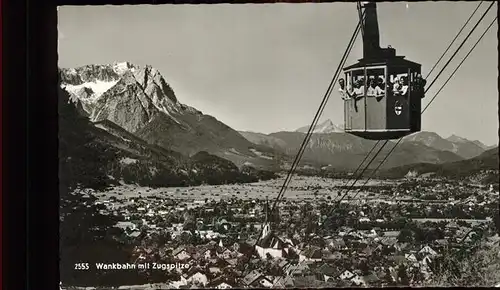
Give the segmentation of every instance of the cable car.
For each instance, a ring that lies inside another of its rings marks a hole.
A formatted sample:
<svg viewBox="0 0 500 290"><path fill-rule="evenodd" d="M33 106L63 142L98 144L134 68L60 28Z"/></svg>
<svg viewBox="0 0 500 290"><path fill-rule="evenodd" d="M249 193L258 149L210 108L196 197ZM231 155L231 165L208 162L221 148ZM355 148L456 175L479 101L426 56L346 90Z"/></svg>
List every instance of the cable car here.
<svg viewBox="0 0 500 290"><path fill-rule="evenodd" d="M344 103L344 124L345 132L367 139L376 140L397 139L421 130L421 100L424 96L425 81L421 77L421 64L408 60L403 56L397 56L394 47L381 48L379 42L379 32L376 6L376 2L365 2L361 5L365 13L365 18L362 24L363 52L363 58L354 64L343 68L345 89L350 93L351 97L346 99Z"/></svg>

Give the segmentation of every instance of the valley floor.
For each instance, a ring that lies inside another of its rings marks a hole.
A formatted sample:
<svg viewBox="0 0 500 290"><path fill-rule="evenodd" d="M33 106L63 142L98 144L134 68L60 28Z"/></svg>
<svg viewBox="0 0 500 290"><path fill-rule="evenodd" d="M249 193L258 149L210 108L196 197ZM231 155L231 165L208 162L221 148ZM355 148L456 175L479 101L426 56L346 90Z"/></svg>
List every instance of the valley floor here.
<svg viewBox="0 0 500 290"><path fill-rule="evenodd" d="M157 197L184 200L198 200L207 198L212 200L224 200L235 198L246 200L253 199L275 199L283 184L285 177L277 179L247 184L213 185L206 185L191 187L183 187L151 188L128 184L124 184L112 188L106 191L100 192L95 195L102 201L109 200L110 197L114 197L118 200L125 200L135 197ZM332 179L316 177L303 177L299 176L293 178L287 188L284 199L299 200L314 200L321 196L325 198L329 196L333 199L339 198L338 193L344 194L346 190L345 188L351 185L353 181L340 179L336 180ZM351 189L349 193L344 199L377 199L379 195L371 195L366 191L355 194L364 182L362 179ZM402 181L392 181L370 180L365 186L393 186L398 185Z"/></svg>
<svg viewBox="0 0 500 290"><path fill-rule="evenodd" d="M451 259L460 259L462 251L473 254L478 245L498 242L500 238L495 234L492 218L497 207L498 193L487 185L477 185L445 180L423 180L371 181L357 194L358 188L354 187L340 206L336 202L348 187L347 180L334 180L322 178L297 176L293 178L279 207L279 220L274 221L271 234L276 244L264 245L255 253L251 247L257 240L269 206L278 193L284 178L249 184L171 188L149 188L123 184L102 192L86 192L99 198L97 202L106 205L104 213L123 217L116 227L123 229L117 238L136 246L132 258L143 263L189 263L189 270L177 270L162 281L163 285L124 286L119 289L150 289L187 288L200 286L211 287L306 287L435 285L443 275L442 265ZM464 273L452 274L462 278Z"/></svg>

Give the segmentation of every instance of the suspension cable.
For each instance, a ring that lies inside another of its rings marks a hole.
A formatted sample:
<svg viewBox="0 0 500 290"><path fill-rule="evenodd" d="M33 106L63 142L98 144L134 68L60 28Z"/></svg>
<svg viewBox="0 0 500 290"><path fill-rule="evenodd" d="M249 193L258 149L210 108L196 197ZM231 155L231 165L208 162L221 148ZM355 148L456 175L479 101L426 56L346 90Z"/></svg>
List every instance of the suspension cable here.
<svg viewBox="0 0 500 290"><path fill-rule="evenodd" d="M386 140L385 142L379 149L373 157L368 164L363 170L360 174L361 177L367 168L373 161L384 147L387 143L390 140ZM351 185L351 186L346 192L340 199L336 201L336 204L339 205L342 200L348 193L350 189L354 186L355 182ZM335 206L333 206L331 211L327 214L327 218L332 213L335 208ZM273 288L275 284L279 282L282 277L279 277L273 284ZM297 268L299 264L297 264L297 265L291 273L292 275ZM298 255L300 255L305 248L299 251ZM376 146L372 147L375 148L375 147Z"/></svg>
<svg viewBox="0 0 500 290"><path fill-rule="evenodd" d="M462 60L455 69L438 91L421 113L422 115L425 111L435 99L451 79L468 57L476 47L489 30L496 21L498 17L497 15L480 37ZM445 65L445 66L436 77L427 90L432 86L437 78L441 74L451 61L451 60L457 53L461 48L465 42L470 36L475 29L482 20L486 14L490 9L494 3L494 1L488 8L481 18L471 31L467 36L463 43L457 48L457 50L450 59ZM356 193L355 196L358 194L380 167L387 159L403 139L401 137L385 157L379 164L376 169L372 172L370 176L360 188ZM375 158L386 143L387 144L388 140L386 141L376 154ZM338 204L346 196L348 192L337 202ZM299 263L295 268L288 276L294 272L297 268ZM280 280L278 279L273 285L273 286ZM303 250L300 250L299 253L300 254ZM367 168L365 166L365 171Z"/></svg>
<svg viewBox="0 0 500 290"><path fill-rule="evenodd" d="M312 137L312 133L317 124L322 113L330 96L333 89L333 86L336 82L341 69L347 60L348 55L350 52L353 46L357 36L359 34L359 30L363 31L363 22L365 13L361 11L361 2L357 1L358 6L359 20L358 25L349 43L348 47L348 51L345 52L340 64L330 85L325 96L326 100L325 102L321 104L317 114L318 117L314 120L309 129L308 133L303 141L301 148L303 150L299 150L296 160L295 168L292 168L291 172L288 179L284 183L282 189L278 195L282 195L277 199L273 205L273 211L275 206L280 200L283 196L289 184L290 184L292 175L303 155L305 151L306 147L305 147ZM371 151L373 151L373 147Z"/></svg>
<svg viewBox="0 0 500 290"><path fill-rule="evenodd" d="M496 2L492 2L488 8L477 22L469 33L465 38L460 45L455 51L453 54L430 84L425 91L424 94L433 86L439 77L451 62L458 53L463 46L467 41L478 26L482 21L494 4ZM400 138L390 152L392 152L399 143L401 142L402 138ZM346 196L353 186L351 186L348 190L344 196ZM362 177L360 176L356 179L354 183L355 183ZM365 167L365 171L371 163L371 162ZM383 162L386 160L388 156L385 157ZM362 189L364 185L360 187L360 191ZM430 105L430 101L429 103L426 107L426 108ZM384 147L387 143L387 142L382 146ZM365 182L365 184L367 183L369 179ZM373 175L376 170L371 174ZM431 100L432 103L432 101L435 97ZM379 168L380 166L376 167Z"/></svg>
<svg viewBox="0 0 500 290"><path fill-rule="evenodd" d="M421 114L423 114L430 105L436 98L439 94L452 78L454 75L476 47L486 34L494 23L495 23L498 17L497 15L485 30L476 42L458 65L445 82L440 88L431 100L427 105L422 111ZM368 178L363 185L356 194L357 195L367 183L375 174L381 166L388 158L395 149L400 143L404 138L400 138L398 141L385 157L375 169Z"/></svg>
<svg viewBox="0 0 500 290"><path fill-rule="evenodd" d="M357 181L361 178L364 173L371 164L377 157L378 155L389 141L390 140L385 140L384 144L379 148L375 154L371 159L369 163L364 167L362 171L359 175L347 190L344 194L337 202L338 203L340 203L347 195L350 191L355 185ZM332 209L328 215L330 215L333 211L335 208L336 207L332 207Z"/></svg>
<svg viewBox="0 0 500 290"><path fill-rule="evenodd" d="M371 149L365 156L364 158L355 170L352 175L355 176L364 163L368 158L376 147L381 141L382 140L378 140ZM350 180L351 179L347 179L342 186L343 187L347 186Z"/></svg>
<svg viewBox="0 0 500 290"><path fill-rule="evenodd" d="M490 5L480 18L472 29L459 46L454 53L446 63L432 82L425 91L425 93L428 91L437 80L442 73L457 54L471 35L482 21L486 15L495 3L497 1L492 1Z"/></svg>
<svg viewBox="0 0 500 290"><path fill-rule="evenodd" d="M314 117L313 122L310 127L305 137L287 176L280 191L275 200L271 210L271 213L273 216L277 205L279 201L282 197L286 189L288 183L303 153L313 131L326 104L333 89L334 85L345 62L353 46L362 25L362 19L360 19L353 34L339 65L321 103L319 108ZM253 247L255 249L260 240L264 229L262 225L260 233ZM249 255L249 259L250 259L252 255ZM269 221L266 220L265 223Z"/></svg>
<svg viewBox="0 0 500 290"><path fill-rule="evenodd" d="M335 83L340 73L340 71L345 63L350 52L353 46L360 29L362 25L361 24L362 19L360 19L353 35L338 67L323 99L310 127L304 139L297 155L286 179L273 205L274 210L280 200L284 194L291 180L293 174L299 162L305 151L307 144L312 136L314 128L315 128L324 109L333 89Z"/></svg>
<svg viewBox="0 0 500 290"><path fill-rule="evenodd" d="M379 149L377 152L363 169L360 174L356 177L354 181L351 185L346 191L346 192L343 196L346 196L349 192L354 186L362 177L364 173L384 147L385 147L388 142L387 140ZM363 164L373 151L380 142L381 140L378 141L378 142L374 144L374 145L367 155L365 157L358 167L358 168L353 175L360 169ZM351 180L348 180L345 185L346 186L349 182ZM343 197L340 198L341 201Z"/></svg>
<svg viewBox="0 0 500 290"><path fill-rule="evenodd" d="M491 27L495 22L497 20L498 16L494 18L494 19L480 37L476 42L472 48L467 54L457 67L448 78L441 88L438 91L435 95L426 106L423 110L422 113L423 114L430 105L441 91L444 87L451 79L463 63L468 57L474 49L482 39Z"/></svg>
<svg viewBox="0 0 500 290"><path fill-rule="evenodd" d="M427 88L424 93L425 94L433 85L446 68L454 58L469 38L492 7L493 6L495 2L492 2L488 8L483 14L481 17L469 33L465 38L457 49L437 75L432 82ZM362 174L354 181L353 185L362 177ZM352 185L348 190L344 196L346 196L353 186ZM463 29L463 27L457 35L456 35L455 39L457 38ZM365 168L363 172L368 168L371 163L371 161ZM472 16L479 7L478 5L473 13L470 18L472 17ZM434 66L435 67L442 58L442 56ZM384 147L387 143L386 141L382 147ZM471 20L469 18L466 24ZM400 143L399 139L396 144ZM448 47L447 50L449 49Z"/></svg>
<svg viewBox="0 0 500 290"><path fill-rule="evenodd" d="M358 16L360 20L363 18L362 7L362 5L360 1L358 1L357 4ZM363 39L364 37L364 29L362 25L361 27L361 31Z"/></svg>
<svg viewBox="0 0 500 290"><path fill-rule="evenodd" d="M358 24L359 25L363 33L363 29L362 22L364 19L364 10L362 14L361 11L361 3L359 0L357 3L358 12L360 15L360 20ZM373 147L357 169L356 170L354 174L357 172L362 165L364 161L368 158L369 154L373 151L380 141L380 139ZM291 179L291 175L289 179L290 180L285 180L284 187L282 191L280 192L281 196L285 194L284 193ZM351 187L352 188L356 183L362 176L362 175L366 169L364 169L360 175L354 182ZM305 150L305 146L302 152L299 151L298 159L300 160ZM304 140L303 144L308 142L312 135L308 135ZM386 141L379 150L380 153L380 151L387 143ZM374 159L367 164L366 168L371 164ZM324 109L324 105L323 107L319 109L321 110L320 115ZM315 125L310 127L315 129ZM330 83L334 85L335 82ZM279 199L275 200L279 202ZM316 124L317 122L319 120L316 120ZM348 189L348 191L346 194L350 191ZM330 96L328 95L327 99ZM273 204L273 208L274 210L274 206ZM348 179L347 184L349 181ZM332 92L328 93L329 94ZM293 170L292 173L293 175Z"/></svg>
<svg viewBox="0 0 500 290"><path fill-rule="evenodd" d="M459 36L464 29L470 21L481 5L484 1L481 1L476 8L472 13L460 30L456 35L449 45L443 53L438 60L434 65L425 78L426 80L434 70L438 64L442 59L451 47L455 41Z"/></svg>

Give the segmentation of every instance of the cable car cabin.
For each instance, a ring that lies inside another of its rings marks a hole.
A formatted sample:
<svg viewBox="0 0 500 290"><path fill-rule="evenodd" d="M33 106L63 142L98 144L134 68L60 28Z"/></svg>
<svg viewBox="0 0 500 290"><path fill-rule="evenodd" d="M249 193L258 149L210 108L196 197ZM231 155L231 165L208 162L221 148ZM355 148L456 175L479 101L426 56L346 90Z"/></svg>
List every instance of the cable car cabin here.
<svg viewBox="0 0 500 290"><path fill-rule="evenodd" d="M345 131L363 138L375 140L388 139L396 139L420 131L421 113L421 99L423 95L422 88L417 85L417 77L421 72L421 65L404 59L400 57L395 57L390 59L368 62L361 60L356 64L345 68L344 71L347 90L352 90L353 94L352 98L345 100L344 106L345 118Z"/></svg>
<svg viewBox="0 0 500 290"><path fill-rule="evenodd" d="M348 97L344 104L344 122L345 132L367 139L377 140L396 139L420 131L421 123L421 99L424 95L425 80L421 78L421 65L405 59L404 56L396 56L395 48L381 48L379 42L379 35L376 8L376 2L363 2L365 17L362 23L363 41L363 58L353 65L344 68L345 83L341 85L341 90L348 93Z"/></svg>

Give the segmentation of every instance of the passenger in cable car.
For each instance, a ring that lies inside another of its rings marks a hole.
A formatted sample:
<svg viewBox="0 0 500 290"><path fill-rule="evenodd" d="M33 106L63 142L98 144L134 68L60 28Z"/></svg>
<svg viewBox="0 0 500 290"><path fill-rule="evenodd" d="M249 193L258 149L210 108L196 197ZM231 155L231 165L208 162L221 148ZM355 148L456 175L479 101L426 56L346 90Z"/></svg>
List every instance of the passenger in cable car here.
<svg viewBox="0 0 500 290"><path fill-rule="evenodd" d="M353 95L354 98L358 99L364 96L365 92L364 91L364 79L360 78L362 79L357 80L354 84L354 88Z"/></svg>
<svg viewBox="0 0 500 290"><path fill-rule="evenodd" d="M397 76L394 78L392 90L394 94L394 95L398 95L399 90L400 92L401 86L400 81L398 77Z"/></svg>
<svg viewBox="0 0 500 290"><path fill-rule="evenodd" d="M426 82L426 78L425 80L420 73L419 75L418 73L417 78L418 79L420 84L421 84L422 88L424 88L426 84L427 80Z"/></svg>
<svg viewBox="0 0 500 290"><path fill-rule="evenodd" d="M351 96L354 100L354 108L357 113L358 111L357 101L364 97L365 94L364 89L364 81L362 78L354 82L353 85L354 89L352 94Z"/></svg>
<svg viewBox="0 0 500 290"><path fill-rule="evenodd" d="M409 88L408 84L408 80L406 76L403 76L400 78L401 86L399 94L403 96L407 96L408 88Z"/></svg>
<svg viewBox="0 0 500 290"><path fill-rule="evenodd" d="M369 86L367 92L367 96L372 97L379 97L383 95L384 93L384 91L377 85L377 81L373 78L370 78L369 81Z"/></svg>
<svg viewBox="0 0 500 290"><path fill-rule="evenodd" d="M367 90L366 95L369 97L374 97L376 94L375 89L372 87L375 85L373 77L369 77L367 83Z"/></svg>
<svg viewBox="0 0 500 290"><path fill-rule="evenodd" d="M377 88L379 88L379 92L376 98L379 103L385 96L385 92L386 86L383 77L378 77L377 80Z"/></svg>
<svg viewBox="0 0 500 290"><path fill-rule="evenodd" d="M339 86L340 84L339 92L341 96L342 100L344 100L344 101L352 98L352 89L346 88L344 79L340 78L342 79L339 79Z"/></svg>
<svg viewBox="0 0 500 290"><path fill-rule="evenodd" d="M387 82L386 87L388 96L391 96L393 92L394 83L389 80L391 79L388 79Z"/></svg>
<svg viewBox="0 0 500 290"><path fill-rule="evenodd" d="M422 78L421 74L418 74L415 79L414 84L415 82L415 91L418 96L419 94L421 98L423 98L425 94L425 90L426 80Z"/></svg>
<svg viewBox="0 0 500 290"><path fill-rule="evenodd" d="M385 83L383 78L382 77L378 77L377 80L377 84L379 88L380 86L380 88L384 94L385 92Z"/></svg>

